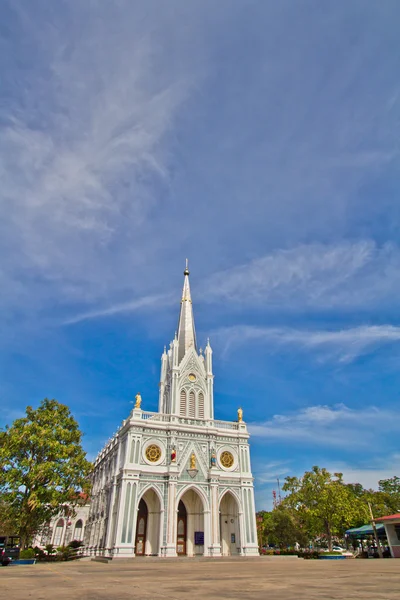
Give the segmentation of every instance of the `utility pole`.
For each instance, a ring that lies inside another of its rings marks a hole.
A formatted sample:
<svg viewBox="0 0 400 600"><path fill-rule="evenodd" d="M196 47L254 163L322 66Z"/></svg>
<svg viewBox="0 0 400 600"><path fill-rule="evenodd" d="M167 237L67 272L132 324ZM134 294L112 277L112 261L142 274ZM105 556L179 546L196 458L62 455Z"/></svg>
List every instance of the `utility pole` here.
<svg viewBox="0 0 400 600"><path fill-rule="evenodd" d="M368 501L369 512L370 510L371 522L374 533L374 535L377 545L378 553L380 558L383 558L382 548L381 547L375 523L371 506L371 505Z"/></svg>
<svg viewBox="0 0 400 600"><path fill-rule="evenodd" d="M281 501L281 493L279 477L277 478L278 490L278 502L280 505Z"/></svg>

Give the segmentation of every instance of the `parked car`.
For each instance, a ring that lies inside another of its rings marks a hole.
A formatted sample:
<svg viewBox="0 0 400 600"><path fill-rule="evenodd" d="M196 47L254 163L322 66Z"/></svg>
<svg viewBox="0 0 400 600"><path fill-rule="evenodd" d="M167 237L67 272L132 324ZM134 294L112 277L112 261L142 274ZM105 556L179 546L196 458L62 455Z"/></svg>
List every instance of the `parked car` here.
<svg viewBox="0 0 400 600"><path fill-rule="evenodd" d="M13 561L19 559L20 549L16 546L12 546L0 545L0 564L3 566L7 566Z"/></svg>

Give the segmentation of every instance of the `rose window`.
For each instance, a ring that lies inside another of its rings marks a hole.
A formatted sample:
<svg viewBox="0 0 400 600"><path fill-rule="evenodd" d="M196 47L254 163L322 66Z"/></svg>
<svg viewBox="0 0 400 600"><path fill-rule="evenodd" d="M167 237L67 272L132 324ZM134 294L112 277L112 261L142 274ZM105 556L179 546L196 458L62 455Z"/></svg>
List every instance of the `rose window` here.
<svg viewBox="0 0 400 600"><path fill-rule="evenodd" d="M221 454L220 458L220 462L222 466L226 468L230 468L233 466L234 462L234 458L231 452L227 451L225 451Z"/></svg>
<svg viewBox="0 0 400 600"><path fill-rule="evenodd" d="M157 462L161 457L161 451L160 447L155 444L152 444L146 448L146 452L145 454L148 461L153 462Z"/></svg>

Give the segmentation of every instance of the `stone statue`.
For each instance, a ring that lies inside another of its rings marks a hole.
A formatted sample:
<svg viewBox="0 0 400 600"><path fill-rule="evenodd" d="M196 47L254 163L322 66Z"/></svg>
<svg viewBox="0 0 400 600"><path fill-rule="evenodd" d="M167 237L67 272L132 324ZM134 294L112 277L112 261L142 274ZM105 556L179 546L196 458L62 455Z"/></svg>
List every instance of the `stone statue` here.
<svg viewBox="0 0 400 600"><path fill-rule="evenodd" d="M243 411L241 407L239 407L237 412L238 416L238 421L240 424L243 420Z"/></svg>
<svg viewBox="0 0 400 600"><path fill-rule="evenodd" d="M214 450L213 450L211 454L211 467L215 467L216 465L216 454Z"/></svg>
<svg viewBox="0 0 400 600"><path fill-rule="evenodd" d="M193 451L190 457L190 469L196 469L196 457L194 451Z"/></svg>
<svg viewBox="0 0 400 600"><path fill-rule="evenodd" d="M174 445L171 449L171 462L176 462L176 450Z"/></svg>
<svg viewBox="0 0 400 600"><path fill-rule="evenodd" d="M142 400L140 393L138 393L137 395L136 393L135 400L136 400L134 408L136 409L140 409Z"/></svg>

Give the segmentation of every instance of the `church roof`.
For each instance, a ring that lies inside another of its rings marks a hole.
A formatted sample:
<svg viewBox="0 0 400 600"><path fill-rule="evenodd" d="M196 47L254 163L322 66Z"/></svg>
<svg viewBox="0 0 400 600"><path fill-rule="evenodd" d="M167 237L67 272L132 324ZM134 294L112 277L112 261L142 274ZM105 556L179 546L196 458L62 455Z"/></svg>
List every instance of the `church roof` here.
<svg viewBox="0 0 400 600"><path fill-rule="evenodd" d="M178 345L178 362L180 362L190 347L194 347L197 352L196 336L195 331L192 303L189 280L188 262L186 259L186 267L184 273L184 280L180 312L177 335Z"/></svg>

